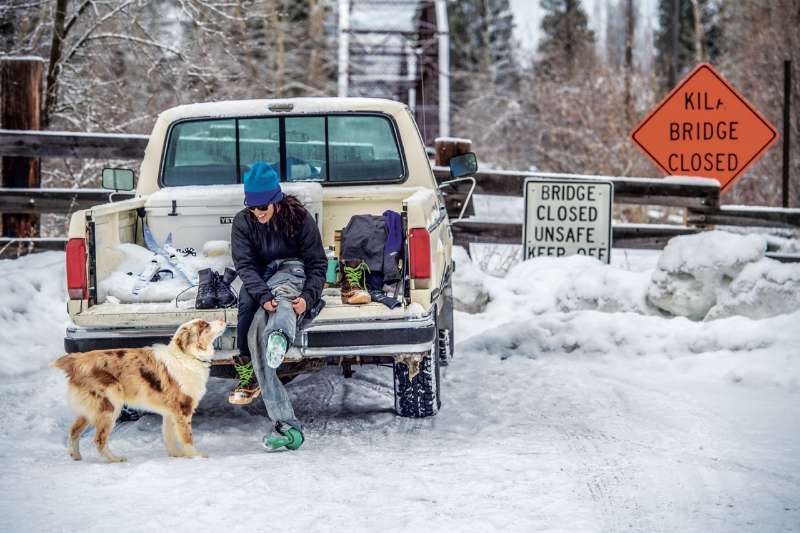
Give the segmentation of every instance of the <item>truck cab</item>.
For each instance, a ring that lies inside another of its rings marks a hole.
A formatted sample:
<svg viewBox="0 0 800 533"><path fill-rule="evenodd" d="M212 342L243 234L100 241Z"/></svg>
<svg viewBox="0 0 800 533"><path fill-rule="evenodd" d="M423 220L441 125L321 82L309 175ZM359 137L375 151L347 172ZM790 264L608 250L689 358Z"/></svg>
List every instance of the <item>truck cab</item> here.
<svg viewBox="0 0 800 533"><path fill-rule="evenodd" d="M451 226L419 132L407 106L390 100L346 98L300 98L296 99L216 102L178 106L160 114L152 131L139 172L134 197L76 212L71 218L67 248L68 308L71 321L64 338L67 352L142 346L168 341L180 323L197 318L225 320L229 327L219 342L211 375L232 375L232 356L238 353L236 342L237 308L195 309L193 299L180 297L177 283L163 282L143 297L129 296L131 283L152 255L145 247L145 226L158 243L170 237L176 248L185 251L189 270L203 266L228 267L223 244L230 240L231 220L243 207L242 176L255 162L266 161L279 170L283 192L295 195L316 218L325 249L335 249L337 236L354 214L380 215L388 209L401 214L405 239L400 280L394 294L402 305L393 309L376 302L359 305L343 305L336 284L323 290L324 307L314 320L301 323L295 342L278 371L285 379L332 365L341 366L346 377L354 364L391 365L394 373L396 413L405 417L434 416L440 407L439 368L452 358L454 342L451 280L453 270ZM209 243L223 243L221 253L201 258ZM468 155L462 176L475 171L474 154ZM110 172L118 189L120 172Z"/></svg>

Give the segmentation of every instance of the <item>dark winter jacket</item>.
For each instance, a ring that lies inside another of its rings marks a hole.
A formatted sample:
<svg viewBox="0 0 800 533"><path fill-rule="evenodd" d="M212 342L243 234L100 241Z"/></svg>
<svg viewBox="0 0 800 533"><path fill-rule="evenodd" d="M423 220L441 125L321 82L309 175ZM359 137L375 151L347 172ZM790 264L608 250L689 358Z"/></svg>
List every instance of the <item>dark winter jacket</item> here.
<svg viewBox="0 0 800 533"><path fill-rule="evenodd" d="M372 215L353 215L342 232L341 239L341 259L345 261L352 260L365 262L371 273L382 273L382 282L378 284L377 289L385 283L393 283L402 277L398 267L398 260L402 255L402 219L398 213L388 210L382 216Z"/></svg>
<svg viewBox="0 0 800 533"><path fill-rule="evenodd" d="M277 231L272 221L262 225L248 209L243 209L234 217L231 234L231 243L232 255L236 270L248 293L261 305L274 298L263 277L269 263L275 259L300 258L304 264L306 279L301 295L310 309L320 297L324 285L327 266L327 260L319 231L312 215L307 212L301 230L291 237Z"/></svg>

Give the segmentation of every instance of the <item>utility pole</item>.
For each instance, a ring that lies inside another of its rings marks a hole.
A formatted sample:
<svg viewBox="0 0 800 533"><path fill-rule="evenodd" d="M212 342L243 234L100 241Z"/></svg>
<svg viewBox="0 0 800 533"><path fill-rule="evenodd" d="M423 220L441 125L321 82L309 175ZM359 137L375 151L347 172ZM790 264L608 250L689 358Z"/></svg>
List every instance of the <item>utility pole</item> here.
<svg viewBox="0 0 800 533"><path fill-rule="evenodd" d="M791 123L790 118L792 78L791 60L784 60L784 94L783 117L783 157L782 180L782 206L785 208L789 207L789 192L790 164L790 143Z"/></svg>

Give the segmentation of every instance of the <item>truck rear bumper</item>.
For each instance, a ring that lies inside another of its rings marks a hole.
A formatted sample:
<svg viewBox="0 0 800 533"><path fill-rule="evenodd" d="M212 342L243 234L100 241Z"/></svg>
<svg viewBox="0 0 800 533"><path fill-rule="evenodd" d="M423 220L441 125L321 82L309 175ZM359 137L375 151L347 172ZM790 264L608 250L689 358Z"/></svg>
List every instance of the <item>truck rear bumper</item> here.
<svg viewBox="0 0 800 533"><path fill-rule="evenodd" d="M413 318L334 321L315 321L299 331L294 345L287 354L287 360L295 360L330 357L371 356L391 356L429 351L435 336L436 322L431 314ZM82 352L100 349L133 348L146 346L157 343L168 343L178 326L166 327L81 327L73 324L67 327L64 343L66 352ZM229 327L218 342L222 352L238 351L235 346L236 326Z"/></svg>

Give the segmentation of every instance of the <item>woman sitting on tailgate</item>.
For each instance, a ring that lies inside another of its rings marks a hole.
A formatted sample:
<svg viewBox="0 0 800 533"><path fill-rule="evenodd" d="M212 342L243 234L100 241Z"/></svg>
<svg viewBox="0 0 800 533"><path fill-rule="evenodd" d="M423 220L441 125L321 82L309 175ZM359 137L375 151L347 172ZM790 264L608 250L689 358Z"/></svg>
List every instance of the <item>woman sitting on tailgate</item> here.
<svg viewBox="0 0 800 533"><path fill-rule="evenodd" d="M243 283L239 296L237 338L240 354L234 361L240 381L229 397L231 404L248 404L261 393L270 418L275 425L275 432L264 437L264 445L270 449L285 447L295 450L303 441L301 425L295 417L289 398L275 371L294 338L298 319L315 305L321 294L325 278L327 262L319 231L313 217L295 197L283 195L276 170L269 163L258 162L244 176L245 208L236 215L233 221L231 236L232 255L236 270Z"/></svg>

